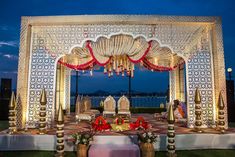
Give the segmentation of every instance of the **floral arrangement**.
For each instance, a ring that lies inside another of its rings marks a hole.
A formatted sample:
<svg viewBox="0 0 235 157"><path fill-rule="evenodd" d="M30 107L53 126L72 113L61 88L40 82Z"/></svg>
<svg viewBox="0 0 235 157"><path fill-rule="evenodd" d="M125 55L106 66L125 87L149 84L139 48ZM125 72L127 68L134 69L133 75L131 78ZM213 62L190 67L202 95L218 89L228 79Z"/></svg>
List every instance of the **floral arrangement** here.
<svg viewBox="0 0 235 157"><path fill-rule="evenodd" d="M94 132L93 134L90 130L90 132L78 132L72 135L73 142L77 145L80 144L87 145L91 144L89 143L93 140Z"/></svg>
<svg viewBox="0 0 235 157"><path fill-rule="evenodd" d="M92 122L92 128L96 131L103 131L110 130L111 129L111 125L107 122L103 116L100 116L96 118L94 122L93 124Z"/></svg>
<svg viewBox="0 0 235 157"><path fill-rule="evenodd" d="M145 121L143 117L138 117L136 121L137 122L130 123L130 127L132 130L136 130L143 129L145 130L149 128L149 124Z"/></svg>
<svg viewBox="0 0 235 157"><path fill-rule="evenodd" d="M139 143L152 143L156 142L159 138L159 135L157 135L151 132L146 132L138 134L138 137Z"/></svg>

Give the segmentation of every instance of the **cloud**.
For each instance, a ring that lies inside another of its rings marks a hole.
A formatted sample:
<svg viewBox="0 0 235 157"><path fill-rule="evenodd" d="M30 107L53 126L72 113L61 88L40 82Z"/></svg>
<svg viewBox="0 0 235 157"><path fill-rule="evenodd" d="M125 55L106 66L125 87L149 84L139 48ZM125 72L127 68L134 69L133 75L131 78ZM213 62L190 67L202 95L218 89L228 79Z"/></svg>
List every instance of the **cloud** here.
<svg viewBox="0 0 235 157"><path fill-rule="evenodd" d="M18 45L19 44L15 41L6 41L8 42L4 41L0 41L0 47L4 46L17 47Z"/></svg>
<svg viewBox="0 0 235 157"><path fill-rule="evenodd" d="M18 56L9 54L4 54L3 57L13 60L18 60Z"/></svg>

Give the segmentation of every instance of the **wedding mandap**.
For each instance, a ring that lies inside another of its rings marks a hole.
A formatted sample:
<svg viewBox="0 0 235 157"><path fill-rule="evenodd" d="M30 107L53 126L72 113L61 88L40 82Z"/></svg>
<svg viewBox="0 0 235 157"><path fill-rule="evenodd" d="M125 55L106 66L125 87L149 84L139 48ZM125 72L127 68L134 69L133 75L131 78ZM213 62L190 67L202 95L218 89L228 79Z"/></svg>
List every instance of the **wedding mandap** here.
<svg viewBox="0 0 235 157"><path fill-rule="evenodd" d="M176 149L231 148L234 137L234 130L228 127L227 112L224 56L221 18L216 17L138 15L79 15L77 16L51 16L21 17L21 27L17 89L15 106L11 110L15 109L15 124L19 134L8 136L5 149L23 149L16 140L12 142L11 138L28 138L20 135L26 134L34 140L34 145L29 139L27 144L28 149L54 150L56 141L55 133L59 136L59 146L60 150L72 151L73 147L68 144L64 138L79 131L84 132L91 130L97 131L95 141L99 144L123 144L138 143L134 137L141 130L150 130L159 135L160 142L155 141L154 150L175 150L174 144L176 143ZM103 69L104 74L108 77L125 76L134 77L136 67L156 72L169 72L169 101L164 113L149 114L131 113L129 98L124 95L119 97L117 102L111 95L104 99L102 112L92 109L91 97L77 97L75 113L70 113L70 105L71 71L88 71L91 75L98 69ZM172 109L175 100L186 104L185 115L175 123L176 116ZM47 135L37 135L38 126L40 130L47 129ZM227 131L222 136L216 128ZM168 143L169 147L165 146L168 134ZM232 139L225 142L220 139ZM93 153L98 153L98 146ZM130 149L137 150L130 145ZM176 133L176 142L174 139Z"/></svg>

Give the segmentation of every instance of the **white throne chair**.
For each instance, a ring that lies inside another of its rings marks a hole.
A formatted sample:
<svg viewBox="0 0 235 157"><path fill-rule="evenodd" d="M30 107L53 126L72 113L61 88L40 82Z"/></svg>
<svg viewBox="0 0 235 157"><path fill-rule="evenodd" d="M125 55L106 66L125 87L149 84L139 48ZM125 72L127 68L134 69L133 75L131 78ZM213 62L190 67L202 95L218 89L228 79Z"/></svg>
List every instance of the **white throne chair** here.
<svg viewBox="0 0 235 157"><path fill-rule="evenodd" d="M119 98L118 103L118 114L122 114L127 115L130 117L131 117L130 106L130 102L127 97L123 95L123 96Z"/></svg>
<svg viewBox="0 0 235 157"><path fill-rule="evenodd" d="M81 122L79 121L84 120L93 121L91 120L95 118L95 114L90 112L85 112L85 104L83 99L80 99L79 95L76 101L76 110L75 112L76 116L75 114L76 121Z"/></svg>
<svg viewBox="0 0 235 157"><path fill-rule="evenodd" d="M108 114L112 114L114 117L116 114L115 110L116 106L116 102L115 100L112 96L108 96L104 101L104 107L103 116L107 115Z"/></svg>
<svg viewBox="0 0 235 157"><path fill-rule="evenodd" d="M85 109L84 113L88 113L98 115L101 113L97 110L93 109L91 109L92 103L91 102L91 98L87 96L84 98L84 105Z"/></svg>

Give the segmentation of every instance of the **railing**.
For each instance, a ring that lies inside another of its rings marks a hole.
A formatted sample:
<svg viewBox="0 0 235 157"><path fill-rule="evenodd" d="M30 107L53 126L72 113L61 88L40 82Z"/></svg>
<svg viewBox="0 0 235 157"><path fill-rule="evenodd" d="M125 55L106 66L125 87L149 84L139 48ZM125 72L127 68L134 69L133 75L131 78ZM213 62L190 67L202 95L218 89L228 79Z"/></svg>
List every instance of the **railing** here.
<svg viewBox="0 0 235 157"><path fill-rule="evenodd" d="M165 96L133 96L131 97L132 101L132 106L135 107L160 107L161 102L162 103L166 104L166 101L167 97ZM106 97L100 96L91 96L90 98L91 98L93 108L94 107L96 107L100 106L101 99L102 100L104 101ZM75 103L75 96L71 97L71 105L74 105ZM116 101L117 102L120 97L116 96L114 96L114 98Z"/></svg>

